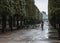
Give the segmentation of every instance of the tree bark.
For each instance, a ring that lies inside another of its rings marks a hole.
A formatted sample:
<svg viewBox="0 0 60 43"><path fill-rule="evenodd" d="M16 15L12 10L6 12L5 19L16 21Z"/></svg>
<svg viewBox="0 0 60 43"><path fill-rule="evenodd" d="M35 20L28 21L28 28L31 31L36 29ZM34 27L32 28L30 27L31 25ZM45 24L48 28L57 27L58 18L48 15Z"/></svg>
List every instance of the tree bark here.
<svg viewBox="0 0 60 43"><path fill-rule="evenodd" d="M17 13L17 29L19 29L19 17Z"/></svg>
<svg viewBox="0 0 60 43"><path fill-rule="evenodd" d="M2 15L2 32L4 32L6 28L6 16L4 15Z"/></svg>
<svg viewBox="0 0 60 43"><path fill-rule="evenodd" d="M11 29L12 32L12 16L9 16L9 26Z"/></svg>

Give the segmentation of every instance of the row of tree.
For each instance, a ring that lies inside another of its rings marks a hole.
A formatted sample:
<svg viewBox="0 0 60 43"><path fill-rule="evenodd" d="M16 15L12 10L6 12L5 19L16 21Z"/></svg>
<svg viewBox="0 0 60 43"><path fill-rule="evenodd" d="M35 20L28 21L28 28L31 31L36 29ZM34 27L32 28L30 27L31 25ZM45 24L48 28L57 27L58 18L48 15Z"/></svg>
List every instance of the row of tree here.
<svg viewBox="0 0 60 43"><path fill-rule="evenodd" d="M60 24L60 0L49 0L48 4L49 3L48 7L49 7L48 11L49 9L49 18L50 24L54 27L56 27L56 24Z"/></svg>
<svg viewBox="0 0 60 43"><path fill-rule="evenodd" d="M36 24L36 23L40 23L41 19L42 21L42 16L40 12L37 8L34 3L34 0L0 0L0 18L1 20L0 21L2 25L2 31L3 33L6 29L6 24L8 24L12 32L12 27L17 27L17 29L22 28L20 27L24 27L24 24L26 26L27 25ZM37 22L38 20L40 22ZM35 22L35 21L36 21L36 22Z"/></svg>

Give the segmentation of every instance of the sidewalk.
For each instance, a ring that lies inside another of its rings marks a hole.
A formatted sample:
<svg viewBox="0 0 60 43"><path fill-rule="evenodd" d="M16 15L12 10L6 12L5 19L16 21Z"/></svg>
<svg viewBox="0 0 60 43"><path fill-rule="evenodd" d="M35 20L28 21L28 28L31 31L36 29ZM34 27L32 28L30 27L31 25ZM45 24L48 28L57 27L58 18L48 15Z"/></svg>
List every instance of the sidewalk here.
<svg viewBox="0 0 60 43"><path fill-rule="evenodd" d="M54 42L60 43L60 41L55 39L54 41L54 39L50 39L49 37L50 33L48 33L52 31L49 30L48 24L46 22L44 25L44 30L42 31L41 27L37 27L34 29L26 29L18 30L11 32L3 34L0 34L0 43L56 43Z"/></svg>

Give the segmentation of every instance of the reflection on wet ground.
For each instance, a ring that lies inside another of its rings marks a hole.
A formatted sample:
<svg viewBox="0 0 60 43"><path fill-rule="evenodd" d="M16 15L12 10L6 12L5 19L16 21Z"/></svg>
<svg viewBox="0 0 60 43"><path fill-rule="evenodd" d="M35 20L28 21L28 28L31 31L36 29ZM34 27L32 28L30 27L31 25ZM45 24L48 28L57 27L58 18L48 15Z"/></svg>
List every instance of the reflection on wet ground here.
<svg viewBox="0 0 60 43"><path fill-rule="evenodd" d="M52 32L49 28L48 23L46 21L44 24L44 30L42 32L41 26L34 29L26 29L18 30L16 31L3 34L0 35L0 43L60 43L60 41L55 39L51 39L49 38L50 32L49 34L50 30ZM53 34L53 36L54 36L54 35Z"/></svg>

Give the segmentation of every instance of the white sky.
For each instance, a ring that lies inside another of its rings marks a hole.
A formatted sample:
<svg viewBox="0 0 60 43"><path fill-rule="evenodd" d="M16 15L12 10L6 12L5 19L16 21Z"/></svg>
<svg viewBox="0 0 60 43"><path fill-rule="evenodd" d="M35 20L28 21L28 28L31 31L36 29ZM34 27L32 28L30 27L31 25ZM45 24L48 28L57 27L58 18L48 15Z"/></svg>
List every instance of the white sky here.
<svg viewBox="0 0 60 43"><path fill-rule="evenodd" d="M40 11L45 11L48 15L48 0L35 0L35 3L37 7L38 7Z"/></svg>

